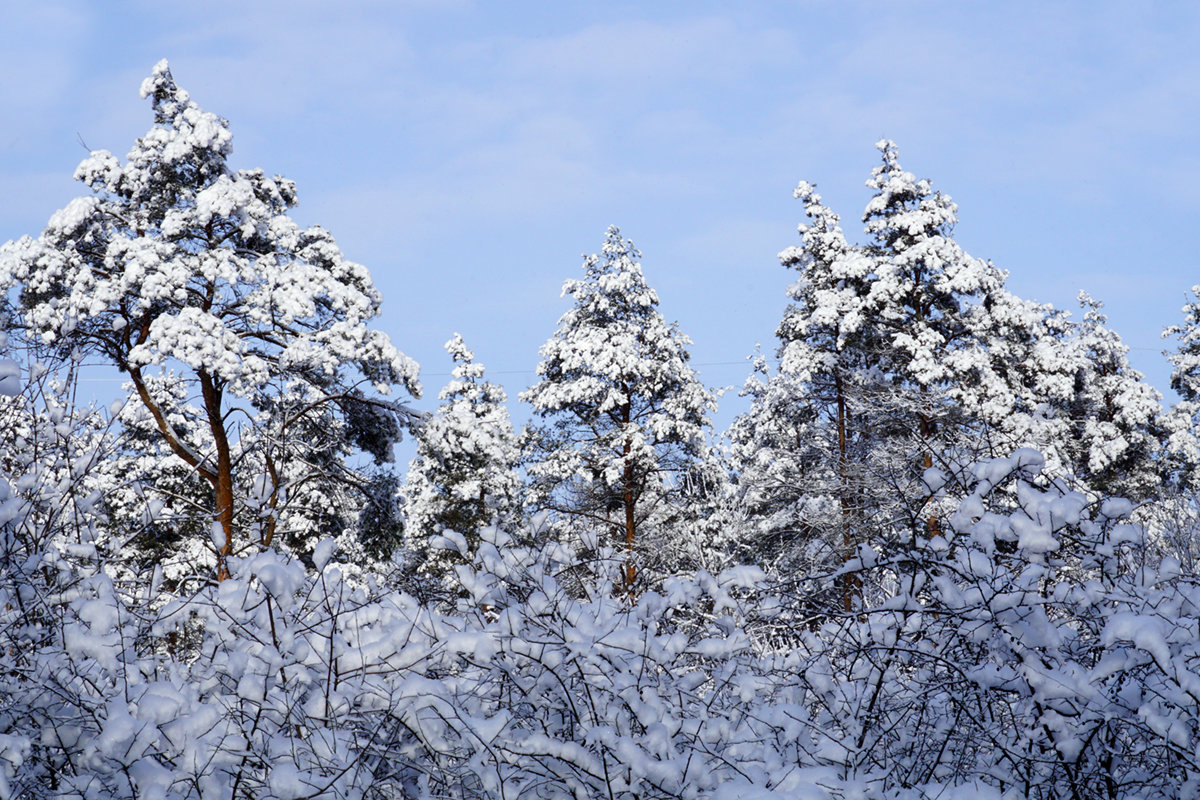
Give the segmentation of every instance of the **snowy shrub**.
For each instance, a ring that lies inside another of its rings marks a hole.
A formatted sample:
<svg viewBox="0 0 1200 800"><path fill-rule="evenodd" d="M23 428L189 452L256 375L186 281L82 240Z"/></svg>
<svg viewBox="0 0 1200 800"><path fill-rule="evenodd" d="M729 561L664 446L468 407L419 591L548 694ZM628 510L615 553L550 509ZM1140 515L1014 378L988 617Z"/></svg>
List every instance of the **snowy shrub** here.
<svg viewBox="0 0 1200 800"><path fill-rule="evenodd" d="M8 744L27 756L9 780L17 795L92 798L199 798L418 797L426 775L437 765L436 749L443 736L446 692L426 677L437 664L442 624L402 594L369 600L362 589L349 589L335 564L313 577L295 560L269 552L231 562L231 577L153 613L118 592L103 571L74 581L67 592L49 596L57 622L8 681L7 723L20 734ZM175 636L186 626L200 635L191 647L179 647Z"/></svg>
<svg viewBox="0 0 1200 800"><path fill-rule="evenodd" d="M587 592L567 591L554 577L576 558L564 545L536 552L513 547L510 537L494 531L483 541L474 567L460 569L464 587L471 592L467 617L474 640L457 646L474 666L464 701L487 735L476 734L472 765L487 797L700 797L730 775L730 768L720 763L739 747L738 668L749 655L750 643L743 629L746 610L736 597L739 588L756 579L757 571L735 570L715 577L703 573L666 581L662 592L645 592L632 605L626 596L614 597L610 587L624 566L614 550L601 548L605 568ZM738 758L742 770L752 769L751 759Z"/></svg>
<svg viewBox="0 0 1200 800"><path fill-rule="evenodd" d="M831 724L841 730L843 778L865 777L882 792L927 785L943 786L979 781L1013 797L1173 797L1200 777L1196 754L1198 654L1194 621L1200 599L1195 580L1182 578L1176 561L1166 561L1157 569L1137 567L1143 531L1125 520L1132 508L1126 501L1089 502L1083 494L1033 483L1042 464L1039 454L1025 450L972 468L973 487L942 535L918 542L912 553L887 563L867 555L846 567L890 571L899 590L879 605L843 622L827 624L820 633L823 651L804 676L825 685L819 696ZM1012 493L996 491L1007 483Z"/></svg>
<svg viewBox="0 0 1200 800"><path fill-rule="evenodd" d="M589 541L521 546L506 531L483 529L473 553L460 535L439 542L459 552L457 607L439 611L391 588L348 583L329 539L316 547L311 567L272 550L230 561L230 577L162 605L151 603L157 575L144 582L140 596L112 578L104 549L58 540L38 552L6 553L1 747L5 796L104 798L626 798L1177 797L1197 788L1200 587L1169 558L1154 568L1141 565L1142 529L1128 522L1129 502L1095 501L1039 477L1041 457L1029 450L971 467L957 482L967 488L940 533L893 555L864 546L844 567L878 588L879 601L777 637L781 611L788 603L755 567L678 576L636 596L611 591L625 568L624 551ZM6 536L26 511L5 499Z"/></svg>

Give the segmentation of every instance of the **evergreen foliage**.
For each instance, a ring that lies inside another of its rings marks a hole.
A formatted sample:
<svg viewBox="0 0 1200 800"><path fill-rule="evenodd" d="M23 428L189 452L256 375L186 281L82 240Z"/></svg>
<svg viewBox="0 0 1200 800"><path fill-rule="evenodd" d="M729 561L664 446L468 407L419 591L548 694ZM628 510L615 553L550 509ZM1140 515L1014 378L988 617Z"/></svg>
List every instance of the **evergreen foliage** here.
<svg viewBox="0 0 1200 800"><path fill-rule="evenodd" d="M1066 458L1084 484L1100 492L1142 500L1152 496L1161 483L1159 454L1162 438L1159 420L1163 413L1161 394L1143 381L1143 376L1128 364L1128 349L1118 334L1108 326L1102 303L1081 290L1078 300L1083 313L1070 346L1077 351L1077 369L1067 416L1072 422L1070 432L1061 439L1067 454Z"/></svg>
<svg viewBox="0 0 1200 800"><path fill-rule="evenodd" d="M1176 350L1167 354L1172 365L1171 388L1181 397L1180 402L1164 416L1171 476L1175 482L1194 495L1200 487L1200 437L1196 433L1200 418L1200 285L1191 288L1191 297L1182 308L1184 323L1166 327L1162 337L1175 337L1179 341Z"/></svg>
<svg viewBox="0 0 1200 800"><path fill-rule="evenodd" d="M781 262L801 275L788 291L791 302L779 327L778 370L772 375L764 359L745 390L753 404L730 430L740 495L760 563L778 563L807 575L828 575L865 543L886 548L938 533L949 507L938 497L947 475L980 458L1031 445L1048 453L1052 473L1073 478L1097 491L1144 497L1158 475L1159 397L1128 365L1124 346L1089 297L1082 300L1085 312L1079 323L1047 305L1020 299L1005 288L1006 273L964 252L952 238L958 210L951 199L901 167L895 144L884 140L877 145L883 158L866 185L875 191L863 215L867 244L849 244L836 217L808 182L796 188L809 220L800 226L801 244L780 253ZM863 587L845 575L839 601L849 611ZM809 590L813 603L830 602Z"/></svg>
<svg viewBox="0 0 1200 800"><path fill-rule="evenodd" d="M439 408L417 428L417 454L411 464L404 493L407 546L422 559L420 571L448 577L452 567L463 562L455 551L431 548L430 538L451 535L466 537L468 555L474 553L482 528L495 525L514 531L520 523L521 483L517 470L520 458L519 443L506 406L506 394L500 386L484 380L484 366L476 361L460 335L455 335L445 346L455 365L450 382L441 390Z"/></svg>

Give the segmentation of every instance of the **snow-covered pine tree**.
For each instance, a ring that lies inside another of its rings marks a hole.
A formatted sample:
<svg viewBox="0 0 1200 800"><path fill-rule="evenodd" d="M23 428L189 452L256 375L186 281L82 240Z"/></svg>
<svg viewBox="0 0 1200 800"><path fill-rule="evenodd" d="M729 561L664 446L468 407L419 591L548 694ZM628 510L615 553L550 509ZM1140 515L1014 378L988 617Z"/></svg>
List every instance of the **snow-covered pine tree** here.
<svg viewBox="0 0 1200 800"><path fill-rule="evenodd" d="M164 60L140 88L153 103L155 124L134 146L123 163L106 151L94 152L74 174L93 191L55 214L40 237L6 244L0 257L0 287L20 286L23 325L42 341L105 357L130 379L171 453L197 472L210 487L213 538L220 562L248 545L270 544L290 501L321 485L355 489L365 484L344 457L357 448L385 461L410 412L386 396L395 384L418 394L417 366L367 323L379 314L380 297L364 267L345 259L329 233L320 227L300 228L287 214L298 198L293 182L257 170L234 170L229 166L232 138L227 121L198 107L175 82ZM165 408L149 389L154 373L173 368L187 380L194 403ZM193 441L169 419L178 412L206 431L205 441ZM315 443L305 439L315 429L326 437Z"/></svg>
<svg viewBox="0 0 1200 800"><path fill-rule="evenodd" d="M864 393L877 377L871 371L879 350L878 333L868 304L874 264L871 259L845 239L838 216L824 204L812 185L801 181L793 195L804 203L808 222L798 227L803 242L780 253L781 264L801 274L788 290L790 304L777 330L780 364L777 373L748 383L744 393L753 396L752 407L731 428L731 441L742 499L750 519L757 521L754 546L762 557L786 559L788 573L812 575L829 571L851 556L863 534L860 529L870 482L864 480L862 451L866 440ZM851 608L856 589L853 576L843 578L842 606ZM756 371L765 375L768 367L760 359Z"/></svg>
<svg viewBox="0 0 1200 800"><path fill-rule="evenodd" d="M1175 337L1178 341L1177 350L1168 356L1173 368L1170 387L1186 401L1200 403L1200 284L1191 288L1191 296L1181 310L1184 316L1183 324L1168 326L1163 333L1163 337Z"/></svg>
<svg viewBox="0 0 1200 800"><path fill-rule="evenodd" d="M875 264L868 306L872 318L881 328L878 368L885 377L871 403L878 418L873 451L894 453L876 468L907 497L903 509L914 531L936 536L940 528L939 512L927 506L936 494L925 487L929 469L949 467L974 460L987 433L988 416L1018 393L990 355L989 333L996 326L989 316L1003 290L1006 274L988 262L968 255L952 237L958 210L950 198L901 167L895 143L885 140L877 143L883 163L874 169L866 185L875 191L862 217L869 240L865 248Z"/></svg>
<svg viewBox="0 0 1200 800"><path fill-rule="evenodd" d="M1192 287L1190 296L1181 310L1184 317L1183 323L1166 327L1161 336L1176 338L1176 349L1166 355L1173 366L1170 385L1181 399L1163 417L1166 439L1166 450L1172 482L1187 493L1195 495L1200 488L1200 284Z"/></svg>
<svg viewBox="0 0 1200 800"><path fill-rule="evenodd" d="M740 538L747 527L745 516L736 499L736 486L732 479L728 449L710 443L694 458L686 469L675 478L678 491L674 501L679 513L673 517L670 546L657 554L655 568L667 574L701 571L716 574L728 568L745 563Z"/></svg>
<svg viewBox="0 0 1200 800"><path fill-rule="evenodd" d="M560 318L557 332L540 348L539 381L520 395L546 423L530 432L527 459L535 509L551 511L577 534L586 529L601 531L624 545L627 560L623 573L624 589L632 592L640 574L636 552L670 549L668 524L678 476L701 451L715 401L688 364L690 340L660 314L658 294L645 282L637 251L615 226L608 229L601 253L584 258L585 278L565 282L562 294L571 296L574 305Z"/></svg>
<svg viewBox="0 0 1200 800"><path fill-rule="evenodd" d="M1075 328L1069 314L1050 305L1018 297L1002 286L984 295L979 307L968 317L975 367L974 379L960 386L960 402L980 430L976 457L1002 457L1020 446L1034 446L1047 455L1049 472L1060 474L1066 459L1058 446L1069 433L1067 419L1057 411L1071 396L1078 367L1075 352L1068 346Z"/></svg>
<svg viewBox="0 0 1200 800"><path fill-rule="evenodd" d="M780 253L784 265L799 270L799 279L788 289L791 303L779 328L779 369L773 376L748 383L753 406L732 428L734 463L745 513L768 538L794 537L793 547L782 549L783 560L803 559L811 576L829 572L864 542L880 545L902 518L914 535L935 535L940 527L936 484L981 456L1004 454L1027 443L1042 447L1065 434L1065 420L1055 416L1053 401L1068 401L1076 373L1064 350L1071 329L1065 316L1051 307L1017 298L1005 289L1006 272L965 253L952 237L957 212L952 200L901 168L894 143L879 142L882 162L866 185L876 191L863 217L870 240L861 247L848 242L835 215L808 183L801 183L795 195L805 203L808 222L800 226L801 244ZM842 603L852 601L852 586L842 586Z"/></svg>
<svg viewBox="0 0 1200 800"><path fill-rule="evenodd" d="M1074 362L1078 365L1066 414L1071 424L1071 431L1062 441L1067 466L1091 491L1143 501L1161 486L1160 467L1162 395L1144 380L1142 374L1130 366L1127 356L1129 348L1109 325L1101 303L1082 290L1077 297L1084 315L1076 324L1069 346L1075 353Z"/></svg>
<svg viewBox="0 0 1200 800"><path fill-rule="evenodd" d="M743 513L747 527L736 543L740 560L772 563L794 551L797 539L811 529L815 513L820 520L837 516L835 505L821 489L827 489L831 481L829 464L820 446L823 441L813 407L802 400L807 390L803 383L790 374L772 369L765 356L759 355L753 359L753 371L738 394L751 399L749 409L734 420L727 434L732 473L735 477L736 501Z"/></svg>
<svg viewBox="0 0 1200 800"><path fill-rule="evenodd" d="M929 180L919 180L900 166L896 144L885 140L876 144L882 155L882 164L874 169L867 186L876 190L862 217L871 242L865 247L874 260L875 279L870 288L870 313L882 330L886 346L880 350L880 369L889 376L895 395L890 401L921 448L925 468L932 466L938 441L953 438L957 419L976 410L961 406L985 365L986 345L981 348L972 333L982 327L969 318L985 311L984 298L1002 288L1005 275L989 263L967 255L952 237L958 209L949 196L933 189Z"/></svg>
<svg viewBox="0 0 1200 800"><path fill-rule="evenodd" d="M1022 299L1001 286L983 295L980 304L968 308L969 346L975 352L972 379L958 384L956 401L966 414L965 422L976 427L980 439L977 456L998 456L1017 447L1033 446L1046 455L1046 475L1071 476L1093 492L1144 500L1160 480L1162 396L1128 365L1128 347L1108 325L1100 303L1081 291L1078 297L1083 314L1078 320L1050 305Z"/></svg>
<svg viewBox="0 0 1200 800"><path fill-rule="evenodd" d="M458 333L445 346L455 365L450 382L439 393L440 405L416 430L417 454L411 463L403 493L405 512L405 544L420 558L419 570L433 575L448 576L453 566L473 557L482 527L494 525L513 532L520 523L521 483L517 470L521 456L518 439L511 422L503 388L484 379L484 369ZM431 538L448 534L465 537L466 552L430 548Z"/></svg>

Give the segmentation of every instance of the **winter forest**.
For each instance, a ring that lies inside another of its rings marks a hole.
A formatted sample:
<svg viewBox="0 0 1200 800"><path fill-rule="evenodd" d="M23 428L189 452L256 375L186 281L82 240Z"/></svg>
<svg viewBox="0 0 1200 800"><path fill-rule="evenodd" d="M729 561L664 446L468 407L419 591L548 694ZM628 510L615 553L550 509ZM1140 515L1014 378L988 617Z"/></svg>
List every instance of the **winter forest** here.
<svg viewBox="0 0 1200 800"><path fill-rule="evenodd" d="M162 61L140 87L154 121L124 158L96 150L77 167L80 196L0 256L0 800L23 798L380 798L638 798L1198 798L1200 790L1200 298L1166 328L1179 402L1172 406L1127 363L1127 348L1086 291L1071 313L1013 295L1004 269L966 253L953 238L958 209L946 192L904 168L895 142L864 143L865 211L848 226L807 181L795 188L799 234L780 231L779 291L789 302L772 345L753 359L742 393L749 409L721 432L711 422L719 397L693 371L688 334L663 317L634 245L614 226L563 289L565 312L537 355L537 378L518 398L534 421L519 430L506 397L459 335L445 345L453 371L432 414L414 411L419 367L374 326L384 305L366 267L343 257L332 232L292 221L297 185L261 169L233 169L230 123L193 102ZM84 400L77 376L84 364L104 364L122 379L120 398L106 406ZM417 443L411 464L395 463L401 436Z"/></svg>

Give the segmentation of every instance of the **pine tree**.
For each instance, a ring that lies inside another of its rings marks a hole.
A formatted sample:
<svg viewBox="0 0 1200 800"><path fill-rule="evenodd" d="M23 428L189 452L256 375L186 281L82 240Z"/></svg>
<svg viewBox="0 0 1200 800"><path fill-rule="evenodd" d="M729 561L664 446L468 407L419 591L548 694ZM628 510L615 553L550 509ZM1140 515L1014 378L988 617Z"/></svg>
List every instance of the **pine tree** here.
<svg viewBox="0 0 1200 800"><path fill-rule="evenodd" d="M417 428L417 455L412 461L404 490L407 546L421 559L420 571L445 577L452 567L473 557L482 528L493 524L510 531L519 525L522 483L517 473L520 456L519 444L506 407L507 396L501 387L484 379L484 369L457 333L445 346L455 364L450 382L441 390L439 408ZM430 550L430 538L447 534L463 536L468 549L460 554L444 549Z"/></svg>
<svg viewBox="0 0 1200 800"><path fill-rule="evenodd" d="M867 250L877 259L873 314L891 334L881 367L904 391L924 451L923 467L932 467L936 453L966 446L961 434L972 431L993 456L1030 444L1054 455L1051 470L1067 470L1098 491L1143 496L1155 481L1159 398L1126 361L1127 348L1110 328L1096 301L1081 293L1082 319L1076 323L1049 306L1019 299L1004 288L1007 274L987 262L967 256L951 237L957 215L952 200L901 169L894 144L881 141L883 162L867 185L877 190L863 217L872 240Z"/></svg>
<svg viewBox="0 0 1200 800"><path fill-rule="evenodd" d="M798 226L803 244L780 252L780 263L801 273L788 290L790 304L776 332L779 342L779 371L764 381L749 382L743 393L753 396L751 410L736 422L732 430L733 452L749 517L759 521L756 546L790 560L803 553L802 562L789 564L791 573L813 575L818 565L829 571L850 558L863 534L861 528L867 482L861 468L865 433L863 399L875 377L870 371L877 358L879 333L868 302L874 265L871 259L845 239L837 215L825 206L812 185L802 181L793 195L804 203L808 223ZM843 606L850 608L856 588L851 577L843 578ZM758 372L767 374L766 364L759 361Z"/></svg>
<svg viewBox="0 0 1200 800"><path fill-rule="evenodd" d="M1165 447L1173 483L1188 494L1195 494L1200 487L1200 384L1200 284L1191 288L1191 296L1181 310L1184 316L1184 323L1167 327L1163 332L1163 337L1173 337L1178 340L1176 351L1166 354L1173 367L1170 384L1181 399L1163 417L1166 441Z"/></svg>
<svg viewBox="0 0 1200 800"><path fill-rule="evenodd" d="M952 238L958 211L951 198L901 168L894 142L877 143L883 159L866 185L876 191L862 218L870 239L864 250L875 260L875 277L870 290L872 315L884 332L878 368L886 378L874 405L884 419L883 436L896 444L884 468L902 488L906 461L911 478L900 492L907 497L904 511L914 534L938 536L945 503L936 500L947 475L963 475L965 466L986 455L1004 455L1030 442L1031 435L1045 433L1038 414L1050 412L1047 401L1038 392L1049 387L1061 393L1068 383L1062 364L1055 361L1054 350L1065 328L1063 316L1048 306L1021 300L1005 289L1007 274L989 262L968 255Z"/></svg>
<svg viewBox="0 0 1200 800"><path fill-rule="evenodd" d="M1200 284L1191 288L1191 297L1181 310L1185 318L1183 324L1168 326L1163 333L1164 338L1170 336L1178 339L1177 350L1168 356L1173 368L1171 379L1171 387L1186 402L1200 402Z"/></svg>
<svg viewBox="0 0 1200 800"><path fill-rule="evenodd" d="M653 545L666 548L666 522L672 513L671 500L679 485L673 481L702 450L714 400L688 364L690 340L660 315L658 295L644 281L639 252L611 226L600 254L584 258L585 279L566 281L562 294L571 296L574 305L560 318L557 332L541 347L537 382L520 396L547 423L530 433L528 473L539 509L555 513L573 528L599 530L615 537L627 553L622 582L631 593L639 576L634 551Z"/></svg>
<svg viewBox="0 0 1200 800"><path fill-rule="evenodd" d="M887 547L903 529L907 537L939 535L945 501L938 498L945 481L982 456L1004 455L1026 444L1040 445L1065 435L1066 419L1054 409L1071 397L1077 361L1065 348L1073 330L1065 315L1049 306L1023 300L1005 290L1006 272L965 253L952 237L958 211L950 198L901 168L895 144L885 140L877 145L883 159L866 185L875 191L863 216L868 240L863 246L850 243L811 185L802 182L794 194L805 203L807 222L800 226L801 244L780 253L783 264L801 273L788 292L791 303L779 328L779 366L774 376L747 384L753 406L732 428L733 456L743 510L754 523L756 537L773 540L766 554L791 574L828 575L866 544ZM857 588L845 577L840 592L844 609L853 604Z"/></svg>
<svg viewBox="0 0 1200 800"><path fill-rule="evenodd" d="M977 354L974 379L960 386L962 407L968 409L980 432L980 457L1004 457L1020 446L1034 446L1046 455L1048 471L1058 474L1066 461L1058 446L1068 434L1069 423L1058 410L1071 396L1079 365L1076 352L1068 346L1076 328L1067 313L1050 305L1017 297L1002 286L984 295L978 311L969 317L970 336Z"/></svg>
<svg viewBox="0 0 1200 800"><path fill-rule="evenodd" d="M280 521L292 510L307 514L337 502L337 492L359 492L367 482L346 460L357 449L385 462L408 417L406 408L386 396L395 384L418 394L417 366L367 323L379 314L380 298L365 268L344 258L330 234L320 227L300 228L287 214L298 198L292 181L228 166L233 139L226 120L202 110L176 84L164 60L141 87L152 102L156 124L134 146L123 163L106 151L95 152L79 166L75 176L93 191L54 215L40 237L7 245L0 257L0 285L20 287L23 325L42 342L103 356L127 376L170 452L204 479L210 488L213 535L223 577L225 559L248 545L272 545ZM156 371L177 369L197 403L163 402L150 388ZM205 430L203 439L189 438L186 429ZM174 425L172 415L182 415L190 424Z"/></svg>
<svg viewBox="0 0 1200 800"><path fill-rule="evenodd" d="M985 311L984 298L1002 288L1005 275L989 263L966 254L952 237L958 209L949 196L933 190L929 180L919 180L901 168L895 143L883 140L877 144L883 163L874 169L867 186L876 190L862 218L871 241L865 248L874 260L875 279L870 287L870 312L883 330L886 345L880 352L880 367L903 397L897 410L911 420L907 424L920 443L925 468L931 467L938 440L952 437L956 417L974 410L960 405L986 366L986 349L971 334L982 326L970 318Z"/></svg>
<svg viewBox="0 0 1200 800"><path fill-rule="evenodd" d="M1063 439L1068 466L1092 491L1141 501L1151 495L1160 484L1158 459L1161 437L1162 396L1128 362L1128 348L1117 333L1108 326L1102 303L1081 290L1078 298L1083 313L1070 344L1076 355L1077 370L1074 378L1072 395L1066 414L1071 423L1071 433Z"/></svg>

